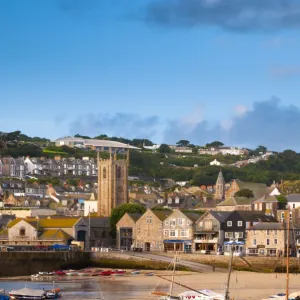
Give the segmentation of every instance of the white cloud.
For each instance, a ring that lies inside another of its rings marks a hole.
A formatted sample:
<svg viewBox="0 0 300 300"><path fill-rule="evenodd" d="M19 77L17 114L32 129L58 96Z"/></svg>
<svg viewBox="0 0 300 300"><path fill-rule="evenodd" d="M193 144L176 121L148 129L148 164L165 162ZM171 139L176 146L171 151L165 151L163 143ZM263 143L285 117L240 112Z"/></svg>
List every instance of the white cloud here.
<svg viewBox="0 0 300 300"><path fill-rule="evenodd" d="M237 105L234 109L237 115L241 116L245 114L248 110L248 108L246 106L242 105Z"/></svg>

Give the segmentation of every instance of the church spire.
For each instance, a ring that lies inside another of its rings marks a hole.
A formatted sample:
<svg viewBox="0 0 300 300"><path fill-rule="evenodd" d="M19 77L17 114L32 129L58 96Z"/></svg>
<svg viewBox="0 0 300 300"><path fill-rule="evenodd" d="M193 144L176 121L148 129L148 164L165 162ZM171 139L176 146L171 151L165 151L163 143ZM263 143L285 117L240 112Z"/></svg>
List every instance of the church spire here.
<svg viewBox="0 0 300 300"><path fill-rule="evenodd" d="M223 200L225 197L225 182L222 171L221 172L221 168L216 182L215 197L215 199L218 200Z"/></svg>

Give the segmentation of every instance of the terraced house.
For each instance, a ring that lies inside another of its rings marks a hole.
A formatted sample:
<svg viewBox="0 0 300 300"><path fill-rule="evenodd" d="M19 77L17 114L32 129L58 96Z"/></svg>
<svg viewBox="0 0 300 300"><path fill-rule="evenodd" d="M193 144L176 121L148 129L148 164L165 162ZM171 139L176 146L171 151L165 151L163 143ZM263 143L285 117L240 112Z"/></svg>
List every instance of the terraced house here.
<svg viewBox="0 0 300 300"><path fill-rule="evenodd" d="M196 221L198 220L202 213L198 211L182 211L176 208L165 220L163 225L163 229L164 241L163 239L164 246L164 250L175 251L192 252L193 237L194 231L193 227Z"/></svg>

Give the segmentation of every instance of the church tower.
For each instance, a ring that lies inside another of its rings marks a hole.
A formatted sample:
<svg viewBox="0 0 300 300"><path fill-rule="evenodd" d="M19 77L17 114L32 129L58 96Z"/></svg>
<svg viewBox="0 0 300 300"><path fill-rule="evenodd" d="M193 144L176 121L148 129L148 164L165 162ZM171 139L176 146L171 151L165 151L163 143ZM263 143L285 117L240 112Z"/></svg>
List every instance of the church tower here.
<svg viewBox="0 0 300 300"><path fill-rule="evenodd" d="M127 151L127 159L117 159L116 152L112 156L111 148L110 151L110 159L101 159L98 154L97 160L98 166L98 203L97 212L98 216L105 217L110 217L112 210L116 207L120 205L128 202L128 177L129 155L129 148Z"/></svg>
<svg viewBox="0 0 300 300"><path fill-rule="evenodd" d="M215 199L218 200L224 200L225 196L225 181L221 170L220 170L216 183L215 195Z"/></svg>

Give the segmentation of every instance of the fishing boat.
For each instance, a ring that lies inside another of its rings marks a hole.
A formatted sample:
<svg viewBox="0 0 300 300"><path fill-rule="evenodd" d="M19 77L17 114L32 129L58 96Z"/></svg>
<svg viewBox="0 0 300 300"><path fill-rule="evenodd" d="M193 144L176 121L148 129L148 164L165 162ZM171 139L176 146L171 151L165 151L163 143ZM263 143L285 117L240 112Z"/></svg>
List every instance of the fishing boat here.
<svg viewBox="0 0 300 300"><path fill-rule="evenodd" d="M145 273L145 276L154 276L156 274L153 272L149 272Z"/></svg>
<svg viewBox="0 0 300 300"><path fill-rule="evenodd" d="M26 287L18 290L13 290L9 292L10 298L10 299L23 300L36 300L47 299L46 296L46 292L45 290L35 289L31 289Z"/></svg>
<svg viewBox="0 0 300 300"><path fill-rule="evenodd" d="M67 274L63 271L59 270L60 271L55 271L55 275L62 276L66 275Z"/></svg>
<svg viewBox="0 0 300 300"><path fill-rule="evenodd" d="M127 272L124 270L113 270L112 273L112 275L117 276L122 276Z"/></svg>
<svg viewBox="0 0 300 300"><path fill-rule="evenodd" d="M6 296L5 290L1 289L0 290L0 300L9 300L10 298L7 294Z"/></svg>
<svg viewBox="0 0 300 300"><path fill-rule="evenodd" d="M112 271L110 270L105 270L107 271L103 271L99 272L99 275L102 276L111 276L112 275Z"/></svg>
<svg viewBox="0 0 300 300"><path fill-rule="evenodd" d="M62 295L61 290L58 288L54 288L50 290L46 290L46 298L44 299L56 299L61 297Z"/></svg>
<svg viewBox="0 0 300 300"><path fill-rule="evenodd" d="M141 271L139 270L135 270L131 271L132 276L133 275L136 275L141 274Z"/></svg>

